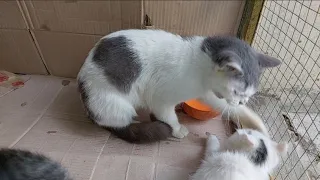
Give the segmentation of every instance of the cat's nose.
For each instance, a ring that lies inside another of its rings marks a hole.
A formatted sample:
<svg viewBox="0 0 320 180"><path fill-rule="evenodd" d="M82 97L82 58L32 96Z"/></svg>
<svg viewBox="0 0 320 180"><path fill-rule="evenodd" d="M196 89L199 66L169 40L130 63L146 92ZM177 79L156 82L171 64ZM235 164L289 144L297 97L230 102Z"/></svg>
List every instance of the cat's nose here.
<svg viewBox="0 0 320 180"><path fill-rule="evenodd" d="M248 101L248 99L244 99L239 101L239 105L245 105Z"/></svg>

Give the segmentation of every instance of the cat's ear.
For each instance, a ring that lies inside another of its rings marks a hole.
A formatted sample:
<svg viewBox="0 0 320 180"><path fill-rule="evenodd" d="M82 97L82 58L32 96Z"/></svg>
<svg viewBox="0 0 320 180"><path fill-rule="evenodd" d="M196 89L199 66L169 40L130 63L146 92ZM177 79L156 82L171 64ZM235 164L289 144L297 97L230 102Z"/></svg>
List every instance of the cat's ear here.
<svg viewBox="0 0 320 180"><path fill-rule="evenodd" d="M235 76L243 76L243 72L242 69L238 63L234 62L229 62L225 64L221 67L221 70L225 72L230 75Z"/></svg>
<svg viewBox="0 0 320 180"><path fill-rule="evenodd" d="M260 67L265 68L270 68L275 67L281 64L281 61L275 58L264 54L258 53L257 52L257 57L259 61Z"/></svg>
<svg viewBox="0 0 320 180"><path fill-rule="evenodd" d="M240 134L243 143L247 146L250 147L254 147L254 143L252 139L246 134L242 134L241 136Z"/></svg>
<svg viewBox="0 0 320 180"><path fill-rule="evenodd" d="M220 71L222 71L228 74L228 75L235 76L243 76L243 71L240 64L239 65L239 60L236 59L240 58L234 52L230 51L225 51L219 54L218 64L219 62Z"/></svg>

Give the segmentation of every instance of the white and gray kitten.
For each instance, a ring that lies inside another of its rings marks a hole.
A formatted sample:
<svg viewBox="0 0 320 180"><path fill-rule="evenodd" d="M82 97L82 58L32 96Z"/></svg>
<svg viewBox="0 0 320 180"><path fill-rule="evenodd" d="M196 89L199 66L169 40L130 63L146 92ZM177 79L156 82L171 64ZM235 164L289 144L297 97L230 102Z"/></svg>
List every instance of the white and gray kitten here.
<svg viewBox="0 0 320 180"><path fill-rule="evenodd" d="M172 134L175 138L184 138L188 133L187 128L179 123L174 109L177 104L197 97L217 110L223 111L227 106L232 106L234 110L230 117L239 117L239 122L248 127L259 130L267 134L267 130L259 117L244 105L255 92L258 86L260 74L264 68L274 67L280 64L279 60L259 53L254 50L245 42L234 37L206 37L196 36L186 38L160 30L122 30L110 34L102 38L90 52L78 75L78 85L85 108L90 118L99 125L107 128L120 138L130 142L140 143L156 141L166 138ZM150 110L159 121L140 123L133 123L133 118L137 116L136 110L140 108Z"/></svg>
<svg viewBox="0 0 320 180"><path fill-rule="evenodd" d="M271 140L270 138L255 130L247 129L241 129L234 133L221 147L218 138L212 134L208 136L204 160L197 171L191 176L190 180L269 180L269 176L273 170L279 163L280 155L286 153L287 149L287 143L279 144Z"/></svg>

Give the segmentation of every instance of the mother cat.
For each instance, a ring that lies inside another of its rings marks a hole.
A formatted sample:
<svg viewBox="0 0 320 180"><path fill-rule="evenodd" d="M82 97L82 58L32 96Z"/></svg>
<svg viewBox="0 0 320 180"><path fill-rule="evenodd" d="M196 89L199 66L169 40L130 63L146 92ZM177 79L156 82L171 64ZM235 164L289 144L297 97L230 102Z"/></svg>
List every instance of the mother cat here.
<svg viewBox="0 0 320 180"><path fill-rule="evenodd" d="M171 135L177 138L184 138L188 133L187 128L179 123L175 111L175 106L179 103L192 98L199 98L214 108L221 111L228 106L234 107L233 115L237 115L240 122L249 128L257 129L267 134L266 128L260 118L244 105L255 92L259 83L259 76L264 68L274 67L280 64L280 60L256 52L247 44L243 41L233 37L203 37L199 36L189 37L183 37L160 30L122 30L110 34L102 38L90 52L78 75L78 84L82 100L89 117L99 125L107 128L115 135L129 142L140 143L152 142L164 139ZM159 121L140 123L133 123L133 118L137 116L136 109L141 108L150 110Z"/></svg>

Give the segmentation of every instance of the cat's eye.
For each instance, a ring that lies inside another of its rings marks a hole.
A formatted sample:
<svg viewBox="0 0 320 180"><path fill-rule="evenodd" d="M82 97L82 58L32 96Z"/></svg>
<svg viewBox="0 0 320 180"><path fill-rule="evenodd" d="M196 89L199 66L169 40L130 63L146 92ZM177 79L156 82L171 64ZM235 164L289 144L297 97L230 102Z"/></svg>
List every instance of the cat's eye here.
<svg viewBox="0 0 320 180"><path fill-rule="evenodd" d="M236 70L236 68L229 66L228 67L229 71L235 72Z"/></svg>

